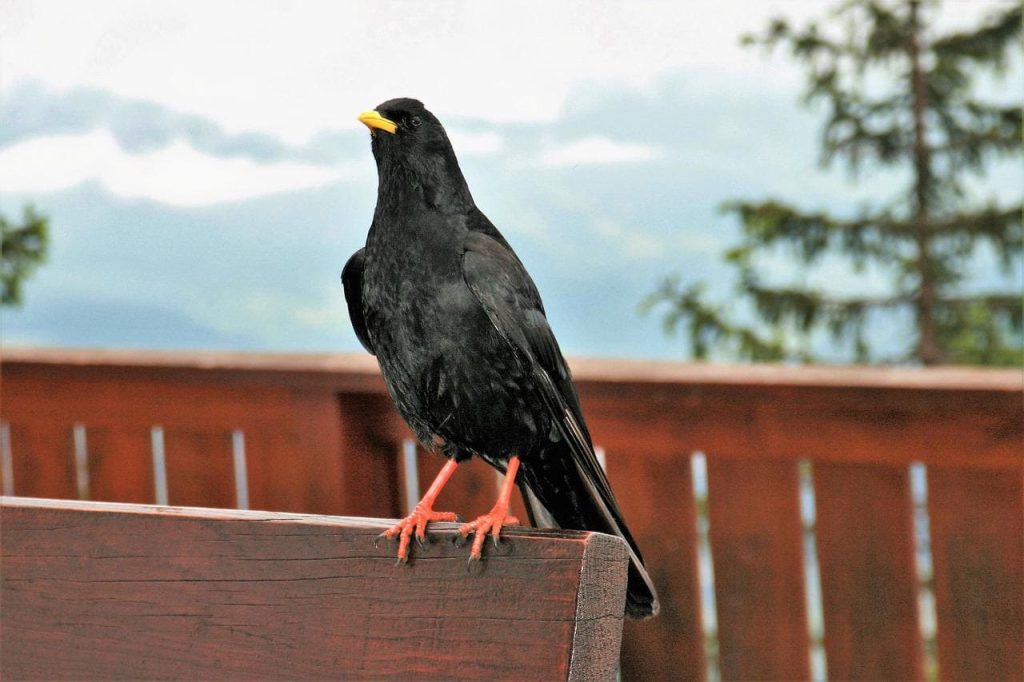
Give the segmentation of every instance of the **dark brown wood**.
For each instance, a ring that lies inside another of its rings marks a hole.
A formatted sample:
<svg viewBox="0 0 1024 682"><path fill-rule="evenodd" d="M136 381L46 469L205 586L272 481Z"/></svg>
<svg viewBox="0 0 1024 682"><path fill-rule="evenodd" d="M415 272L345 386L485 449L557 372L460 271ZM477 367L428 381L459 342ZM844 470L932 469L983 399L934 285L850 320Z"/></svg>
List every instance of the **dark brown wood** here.
<svg viewBox="0 0 1024 682"><path fill-rule="evenodd" d="M166 469L169 503L173 505L194 506L204 505L221 508L232 508L236 506L236 502L230 432L225 430L221 433L175 428L164 431Z"/></svg>
<svg viewBox="0 0 1024 682"><path fill-rule="evenodd" d="M623 680L704 680L706 675L706 663L700 605L700 591L697 567L696 540L696 513L692 489L690 452L684 449L672 456L650 454L634 448L643 440L637 437L633 449L606 450L608 476L614 490L629 489L623 483L630 482L644 493L640 495L616 496L642 550L661 603L660 615L648 621L627 621L623 639L622 668Z"/></svg>
<svg viewBox="0 0 1024 682"><path fill-rule="evenodd" d="M928 472L929 505L938 629L939 677L952 680L1024 680L1024 489L1021 472L991 473L933 466Z"/></svg>
<svg viewBox="0 0 1024 682"><path fill-rule="evenodd" d="M90 499L100 501L138 503L151 503L155 502L152 458L149 431L142 427L98 426L94 423L87 427L87 443ZM51 490L43 497L55 497Z"/></svg>
<svg viewBox="0 0 1024 682"><path fill-rule="evenodd" d="M917 584L913 555L913 518L907 468L825 463L814 466L814 477L816 494L818 547L824 611L825 645L829 680L914 680L922 678L922 650L917 608Z"/></svg>
<svg viewBox="0 0 1024 682"><path fill-rule="evenodd" d="M15 494L27 496L44 496L55 493L57 497L74 498L77 494L71 423L48 423L36 420L11 423L13 487Z"/></svg>
<svg viewBox="0 0 1024 682"><path fill-rule="evenodd" d="M795 462L751 461L708 458L708 498L711 548L715 566L715 590L718 621L719 662L722 680L796 680L809 678L809 643L803 575L802 529L798 499L798 470Z"/></svg>
<svg viewBox="0 0 1024 682"><path fill-rule="evenodd" d="M581 399L595 439L611 449L627 446L636 433L643 433L645 451L672 453L680 442L699 443L718 457L797 460L808 457L825 462L904 464L914 461L994 470L1013 468L1019 464L1024 422L1019 417L1022 391L1000 391L889 387L792 386L671 384L613 384L580 382Z"/></svg>
<svg viewBox="0 0 1024 682"><path fill-rule="evenodd" d="M330 402L338 412L341 426L337 457L342 468L340 498L338 513L379 517L398 517L404 514L400 492L398 459L402 437L409 437L402 430L398 415L386 395L345 395L344 401L334 398Z"/></svg>
<svg viewBox="0 0 1024 682"><path fill-rule="evenodd" d="M820 538L828 614L829 664L833 675L919 673L919 647L909 615L914 593L905 469L910 461L978 473L956 494L957 477L937 478L947 500L965 494L974 506L959 519L936 507L936 522L955 540L981 528L978 549L1014 546L985 530L984 486L971 481L1021 475L1024 434L1021 372L964 368L899 369L712 365L618 360L575 360L571 363L595 442L607 448L614 490L656 576L664 611L655 621L627 625L622 669L627 678L668 679L703 676L705 665L696 572L689 451L709 451L709 469L739 498L759 488L749 476L717 475L766 461L789 472L797 459L812 458L819 474L818 495L826 537ZM88 436L91 498L152 503L154 487L148 429L164 426L171 499L208 505L235 504L228 435L233 428L244 431L251 508L393 517L405 511L399 445L409 434L390 402L373 358L365 354L280 355L276 354L3 349L0 418L11 425L16 494L71 498L76 496L71 428L84 423ZM940 627L940 658L945 669L974 669L1001 654L1014 631L1009 615L998 612L1008 638L991 640L993 656L965 663L963 644L987 632L986 600L960 572L967 563L949 560L946 605L959 604L952 612L975 614L976 622ZM771 577L791 571L792 552L779 550L757 574L739 559L716 565L723 598L742 588L744 577L757 576L767 602L736 607L767 608L784 590ZM748 649L749 660L731 661L732 642L754 637L735 612L722 611L723 671L727 676L753 673L792 658L790 649ZM493 504L494 472L478 464L457 475L439 504L471 517ZM740 498L714 515L776 513L797 501L755 498L746 512ZM734 544L766 530L766 519L735 519ZM788 616L781 632L760 633L784 641L799 629ZM884 580L876 586L869 558L877 551ZM1017 513L1007 501L991 508L994 519ZM1021 576L1007 568L999 579L1020 590ZM874 639L861 631L884 619ZM724 526L718 522L714 542L722 548ZM420 469L421 486L429 483L430 473ZM1003 554L990 560L1005 566Z"/></svg>
<svg viewBox="0 0 1024 682"><path fill-rule="evenodd" d="M624 598L626 554L621 541L600 534L511 530L501 553L489 553L484 564L467 573L464 549L453 546L454 524L438 524L433 544L410 565L394 566L391 547L374 548L373 539L387 524L381 520L2 498L3 564L0 674L6 679L554 679L612 680L618 655Z"/></svg>

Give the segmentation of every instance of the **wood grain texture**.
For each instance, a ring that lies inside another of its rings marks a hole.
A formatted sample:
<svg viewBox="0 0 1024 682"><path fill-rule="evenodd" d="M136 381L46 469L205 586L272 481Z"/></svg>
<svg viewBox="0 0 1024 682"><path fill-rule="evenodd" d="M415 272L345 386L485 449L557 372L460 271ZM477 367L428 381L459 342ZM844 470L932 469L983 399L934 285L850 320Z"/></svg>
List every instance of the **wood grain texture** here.
<svg viewBox="0 0 1024 682"><path fill-rule="evenodd" d="M622 667L628 679L701 678L704 672L689 460L690 450L709 451L709 468L813 459L819 475L819 506L830 547L821 546L828 613L829 666L837 673L915 675L910 610L914 591L905 474L890 475L913 461L965 473L934 478L945 499L963 499L970 508L960 519L956 507L934 507L936 534L952 555L936 562L936 581L946 569L946 596L940 595L940 659L944 670L976 670L999 657L1014 664L1006 644L1020 629L1012 613L988 608L1002 603L977 585L996 585L996 594L1020 593L1022 577L1007 564L1014 521L1013 491L996 486L991 517L979 511L990 480L1014 477L1019 486L1024 458L1024 421L1020 417L1022 378L1019 371L960 368L905 369L703 365L681 363L580 359L570 362L595 442L607 448L614 491L651 565L663 604L662 616L652 622L628 623ZM91 497L102 500L153 502L149 428L164 426L171 500L209 505L234 503L230 468L215 445L234 428L245 432L251 508L393 517L405 511L397 452L409 433L392 406L373 357L363 354L281 354L6 349L2 350L0 418L11 425L16 494L72 498L76 496L71 430L76 422L87 426ZM457 476L441 505L471 517L492 502L493 473L479 464L461 481ZM769 603L777 603L774 580L790 554L772 555L758 574L744 566L741 553L730 579L758 575ZM779 650L750 649L734 670L754 670L778 663ZM982 637L993 653L968 661L965 653ZM763 519L750 518L733 525L755 535ZM855 654L874 642L867 632L878 623L877 649L861 657ZM726 616L736 627L722 637L743 637L743 621ZM955 546L976 547L974 565ZM716 516L744 513L738 499L733 509L715 511ZM733 494L756 488L754 481L740 481ZM754 498L752 507L772 508L773 502ZM870 563L877 553L880 583ZM421 470L421 485L429 484L429 474ZM975 621L950 623L966 614Z"/></svg>
<svg viewBox="0 0 1024 682"><path fill-rule="evenodd" d="M596 441L611 449L626 448L638 432L643 434L645 452L673 453L681 443L694 443L720 457L751 459L813 459L824 462L904 465L912 461L994 470L1016 468L1020 461L1020 445L1024 436L1024 422L1019 416L1023 392L894 387L733 384L606 383L582 381L579 386L584 411Z"/></svg>
<svg viewBox="0 0 1024 682"><path fill-rule="evenodd" d="M829 680L916 680L922 678L922 650L917 607L917 581L914 563L912 507L907 468L838 464L815 464L814 473L817 513L817 538L824 610L825 644Z"/></svg>
<svg viewBox="0 0 1024 682"><path fill-rule="evenodd" d="M454 524L439 524L432 545L410 565L395 566L390 545L374 549L373 539L387 524L380 520L2 498L3 618L0 627L3 679L592 679L614 679L625 594L626 551L620 540L592 533L511 531L500 552L486 552L485 563L472 573L466 570L466 551L451 544Z"/></svg>
<svg viewBox="0 0 1024 682"><path fill-rule="evenodd" d="M928 470L929 505L938 629L939 674L941 679L960 680L1024 680L1024 489L1022 472L997 474L936 467Z"/></svg>
<svg viewBox="0 0 1024 682"><path fill-rule="evenodd" d="M1016 370L953 366L929 368L815 365L799 367L746 363L738 365L604 358L572 358L570 365L575 381L629 384L637 382L679 384L847 387L852 386L954 390L1021 391L1024 380ZM375 358L365 353L268 353L233 351L181 351L8 347L3 348L3 360L10 363L88 367L127 367L139 369L190 368L200 372L237 371L323 376L330 375L350 377L347 390L355 391L361 380L365 380L364 389L374 392L383 390Z"/></svg>
<svg viewBox="0 0 1024 682"><path fill-rule="evenodd" d="M708 500L711 550L714 561L720 668L722 680L792 680L809 679L809 642L803 574L802 529L798 498L798 471L796 462L749 461L708 457Z"/></svg>
<svg viewBox="0 0 1024 682"><path fill-rule="evenodd" d="M341 427L338 448L333 454L342 468L338 511L351 515L378 517L398 517L405 513L400 495L398 458L401 440L409 436L389 398L383 395L349 394L342 401L333 395L326 404L336 410Z"/></svg>
<svg viewBox="0 0 1024 682"><path fill-rule="evenodd" d="M72 436L72 423L46 422L39 420L13 421L10 426L13 484L15 494L29 496L45 496L55 492L57 497L73 498L77 496ZM10 394L5 392L5 402Z"/></svg>
<svg viewBox="0 0 1024 682"><path fill-rule="evenodd" d="M164 431L168 495L168 503L178 506L208 506L222 508L232 508L236 506L233 466L231 451L230 432L226 430L220 433L177 428Z"/></svg>
<svg viewBox="0 0 1024 682"><path fill-rule="evenodd" d="M692 489L690 452L684 449L671 456L648 453L636 447L642 440L638 438L631 449L606 450L608 476L624 514L642 551L661 604L661 613L650 621L627 621L623 635L622 672L624 680L704 680L706 675L706 663L701 615L696 546L696 512Z"/></svg>
<svg viewBox="0 0 1024 682"><path fill-rule="evenodd" d="M152 458L150 447L150 435L148 429L140 426L134 428L117 425L97 425L86 426L90 496L92 500L100 501L136 503L153 503L155 499ZM58 497L48 490L42 497ZM213 503L203 501L208 507Z"/></svg>

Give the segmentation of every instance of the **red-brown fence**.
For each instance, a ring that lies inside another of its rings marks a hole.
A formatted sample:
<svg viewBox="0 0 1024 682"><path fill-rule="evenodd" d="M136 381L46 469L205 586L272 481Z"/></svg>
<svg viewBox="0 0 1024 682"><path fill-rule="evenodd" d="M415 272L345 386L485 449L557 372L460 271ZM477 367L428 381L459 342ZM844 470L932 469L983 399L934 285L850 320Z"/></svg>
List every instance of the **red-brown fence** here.
<svg viewBox="0 0 1024 682"><path fill-rule="evenodd" d="M374 546L374 538L389 526L384 520L332 516L8 497L0 496L3 522L0 639L0 677L6 680L334 680L607 680L615 677L621 636L627 555L623 541L597 533L509 528L500 554L489 556L486 566L467 573L464 547L455 546L457 524L438 523L412 570L395 565L393 548Z"/></svg>
<svg viewBox="0 0 1024 682"><path fill-rule="evenodd" d="M606 455L608 474L659 587L663 614L653 621L626 624L621 667L626 679L703 679L710 655L723 679L793 679L809 677L815 643L807 612L815 613L819 583L825 657L829 679L921 679L931 653L942 679L1014 679L1024 671L1024 432L1021 372L999 370L727 367L624 361L583 360L572 363L591 431ZM441 464L439 457L402 455L407 432L391 405L371 356L6 350L3 357L0 450L5 494L101 500L232 507L242 501L253 509L396 517ZM487 511L495 495L495 473L476 462L460 468L441 501L468 517ZM927 506L916 511L909 466L913 463L927 471ZM702 590L699 562L704 528L709 539L714 591ZM813 480L813 528L801 512L801 481ZM934 594L935 652L927 651L928 599L921 603L922 590ZM717 626L709 643L701 606L713 596ZM707 472L691 466L693 452L703 452Z"/></svg>

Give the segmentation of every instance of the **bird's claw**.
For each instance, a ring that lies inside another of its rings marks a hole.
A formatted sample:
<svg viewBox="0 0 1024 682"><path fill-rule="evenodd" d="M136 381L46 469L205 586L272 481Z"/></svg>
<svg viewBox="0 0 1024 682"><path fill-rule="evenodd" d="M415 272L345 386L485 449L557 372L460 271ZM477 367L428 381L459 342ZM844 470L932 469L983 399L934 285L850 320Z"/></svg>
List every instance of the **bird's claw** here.
<svg viewBox="0 0 1024 682"><path fill-rule="evenodd" d="M409 561L409 546L413 538L420 548L425 548L426 532L427 526L430 521L451 521L458 517L452 512L435 512L434 510L417 505L413 512L376 537L374 541L375 548L379 546L380 540L399 538L396 566Z"/></svg>
<svg viewBox="0 0 1024 682"><path fill-rule="evenodd" d="M480 517L474 521L463 525L459 529L458 538L464 542L470 533L475 533L470 555L470 560L479 560L482 555L482 550L488 534L492 536L492 541L495 547L499 547L499 538L501 527L508 525L518 525L519 521L517 518L506 514L507 509L496 507L491 512Z"/></svg>

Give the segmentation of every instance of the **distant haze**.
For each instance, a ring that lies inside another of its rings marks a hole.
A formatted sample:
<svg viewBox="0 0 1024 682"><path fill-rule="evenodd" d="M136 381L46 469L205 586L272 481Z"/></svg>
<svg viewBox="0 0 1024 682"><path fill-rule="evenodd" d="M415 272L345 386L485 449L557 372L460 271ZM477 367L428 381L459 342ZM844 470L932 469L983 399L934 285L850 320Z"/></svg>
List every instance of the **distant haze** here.
<svg viewBox="0 0 1024 682"><path fill-rule="evenodd" d="M540 287L555 330L568 354L682 357L682 340L665 338L657 315L639 316L636 304L668 273L703 279L727 302L732 280L719 255L735 240L737 225L716 210L726 198L779 196L800 205L845 208L891 196L904 177L868 171L854 186L840 169L825 173L817 164L818 114L800 108L801 73L785 55L742 49L737 39L780 13L799 22L827 7L820 1L615 3L197 2L189 3L6 2L0 6L0 209L13 218L28 201L52 218L52 257L27 284L24 308L3 311L3 344L283 350L357 350L337 276L347 257L364 242L375 202L376 172L357 114L395 95L421 98L446 124L477 202L514 245ZM1020 167L1006 163L974 190L980 195L1011 195L1024 181ZM828 267L817 276L838 287L885 288L884 276ZM944 24L972 22L993 3L962 2L951 5ZM1002 88L1021 101L1021 78L1012 78ZM784 275L791 267L784 257L776 265Z"/></svg>

